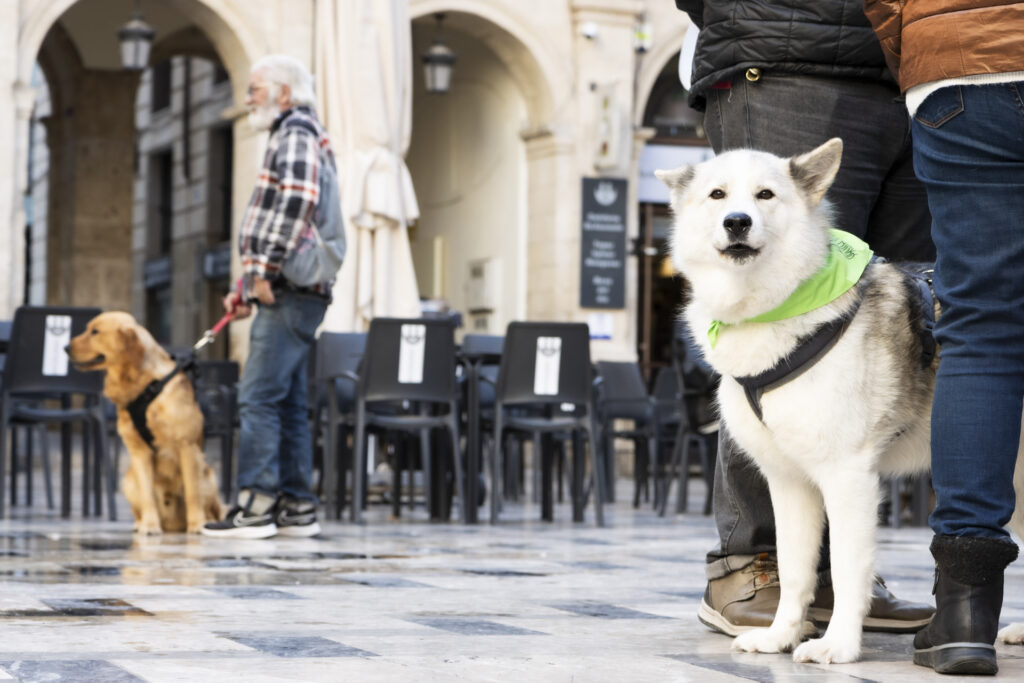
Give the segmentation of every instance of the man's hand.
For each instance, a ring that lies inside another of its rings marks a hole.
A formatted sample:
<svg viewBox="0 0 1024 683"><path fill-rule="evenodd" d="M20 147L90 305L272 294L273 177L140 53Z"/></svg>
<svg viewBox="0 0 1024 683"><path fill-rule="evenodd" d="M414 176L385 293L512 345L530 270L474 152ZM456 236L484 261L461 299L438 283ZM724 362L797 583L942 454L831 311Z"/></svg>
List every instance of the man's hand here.
<svg viewBox="0 0 1024 683"><path fill-rule="evenodd" d="M264 279L258 276L254 276L253 281L253 294L260 304L271 305L275 304L275 298L272 290L270 281Z"/></svg>
<svg viewBox="0 0 1024 683"><path fill-rule="evenodd" d="M225 312L232 314L234 319L238 320L246 318L251 314L252 308L250 305L241 302L241 296L239 292L229 292L222 301Z"/></svg>

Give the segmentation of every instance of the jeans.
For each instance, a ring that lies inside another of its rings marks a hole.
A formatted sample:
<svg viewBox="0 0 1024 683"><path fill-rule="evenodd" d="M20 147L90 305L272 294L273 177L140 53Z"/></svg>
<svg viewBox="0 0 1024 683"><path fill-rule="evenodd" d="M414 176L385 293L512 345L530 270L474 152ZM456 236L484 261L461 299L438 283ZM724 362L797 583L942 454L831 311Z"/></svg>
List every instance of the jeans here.
<svg viewBox="0 0 1024 683"><path fill-rule="evenodd" d="M704 122L707 135L716 152L739 147L751 147L784 156L807 152L834 136L842 138L845 145L839 173L827 196L836 209L836 227L865 239L878 254L894 260L932 261L936 253L929 234L930 222L924 188L914 175L909 124L905 106L895 86L873 81L781 74L764 69L760 79L752 83L741 74L732 81L731 88L710 90ZM774 519L768 487L758 469L722 429L720 436L713 505L720 542L707 556L707 578L719 578L749 564L757 553L775 551ZM823 551L821 570L828 568L828 553Z"/></svg>
<svg viewBox="0 0 1024 683"><path fill-rule="evenodd" d="M316 501L312 488L313 447L307 407L307 382L309 353L327 306L327 300L321 297L282 290L275 292L276 302L271 306L260 305L251 329L250 348L239 389L240 429L237 484L239 490L249 488L273 495L282 493L294 499Z"/></svg>
<svg viewBox="0 0 1024 683"><path fill-rule="evenodd" d="M932 479L938 502L929 522L936 535L1009 538L1004 528L1016 504L1012 482L1020 434L1024 381L1024 131L1024 83L945 87L933 93L921 104L913 122L915 171L926 186L933 219L933 235L938 251L934 286L943 311L934 331L942 350L932 414Z"/></svg>

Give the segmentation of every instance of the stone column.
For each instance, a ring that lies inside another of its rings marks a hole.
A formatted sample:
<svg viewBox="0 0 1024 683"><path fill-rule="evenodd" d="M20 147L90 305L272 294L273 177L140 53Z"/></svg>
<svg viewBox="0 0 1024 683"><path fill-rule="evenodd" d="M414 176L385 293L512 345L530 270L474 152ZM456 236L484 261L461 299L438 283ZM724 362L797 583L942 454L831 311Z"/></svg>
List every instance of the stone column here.
<svg viewBox="0 0 1024 683"><path fill-rule="evenodd" d="M67 105L47 120L47 133L51 152L50 217L48 240L48 302L55 305L98 306L106 310L131 310L131 239L135 153L134 104L139 74L126 72L82 70L74 83L74 93L62 93L61 101Z"/></svg>
<svg viewBox="0 0 1024 683"><path fill-rule="evenodd" d="M578 99L578 110L575 128L578 132L576 163L579 175L624 178L629 182L627 209L627 262L625 272L625 308L617 310L582 309L580 316L584 321L591 312L610 313L613 327L611 341L594 341L592 348L595 358L614 360L632 360L636 358L637 275L635 260L628 255L630 242L637 234L635 148L630 115L635 97L636 56L633 43L634 29L644 4L638 0L572 0L571 5ZM573 265L577 280L579 271L580 186L578 180L573 191L563 199L574 206L577 237Z"/></svg>

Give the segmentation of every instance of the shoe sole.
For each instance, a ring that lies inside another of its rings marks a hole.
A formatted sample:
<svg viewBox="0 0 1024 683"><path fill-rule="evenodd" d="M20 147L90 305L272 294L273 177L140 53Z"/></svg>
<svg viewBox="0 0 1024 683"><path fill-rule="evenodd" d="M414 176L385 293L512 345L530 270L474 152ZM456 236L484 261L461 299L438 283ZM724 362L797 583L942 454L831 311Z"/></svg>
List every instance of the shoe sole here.
<svg viewBox="0 0 1024 683"><path fill-rule="evenodd" d="M698 613L698 620L703 624L714 631L731 637L735 637L743 633L756 628L767 628L767 626L741 625L732 623L715 610L702 598ZM804 638L814 637L818 636L818 630L813 622L805 620L802 634Z"/></svg>
<svg viewBox="0 0 1024 683"><path fill-rule="evenodd" d="M728 636L735 637L746 631L751 630L755 626L742 626L733 624L724 618L721 614L716 611L702 598L698 613L698 620L703 624L714 631Z"/></svg>
<svg viewBox="0 0 1024 683"><path fill-rule="evenodd" d="M933 668L937 674L995 675L998 671L995 648L989 645L976 643L953 643L922 650L915 650L913 657L913 664Z"/></svg>
<svg viewBox="0 0 1024 683"><path fill-rule="evenodd" d="M204 527L201 531L202 535L218 538L262 539L273 537L280 532L275 524L244 527L239 527L224 529L209 529Z"/></svg>
<svg viewBox="0 0 1024 683"><path fill-rule="evenodd" d="M926 626L931 622L931 616L923 619L913 620L902 620L868 616L864 620L862 626L864 631L894 633L916 633ZM818 625L828 627L832 614L831 610L811 607L808 612L808 618Z"/></svg>
<svg viewBox="0 0 1024 683"><path fill-rule="evenodd" d="M314 522L311 524L305 525L277 526L277 533L279 536L294 537L302 538L315 536L321 533L322 529L318 522Z"/></svg>

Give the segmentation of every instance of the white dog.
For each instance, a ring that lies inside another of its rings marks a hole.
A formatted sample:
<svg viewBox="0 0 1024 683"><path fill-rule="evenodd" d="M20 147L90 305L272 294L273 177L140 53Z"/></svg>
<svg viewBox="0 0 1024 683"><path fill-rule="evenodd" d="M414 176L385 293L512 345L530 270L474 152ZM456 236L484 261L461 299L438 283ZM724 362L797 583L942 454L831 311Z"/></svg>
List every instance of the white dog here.
<svg viewBox="0 0 1024 683"><path fill-rule="evenodd" d="M698 165L656 173L670 187L676 222L671 242L673 264L690 282L693 294L684 315L708 362L723 376L718 395L721 416L735 440L751 456L766 477L774 507L781 588L780 603L772 626L743 633L733 642L733 649L771 653L792 651L794 661L853 662L860 656L862 623L869 607L875 560L875 534L881 474L903 474L927 469L929 463L930 411L937 361L931 360L923 302L930 300L912 275L890 263L868 261L871 252L853 236L831 230L830 206L823 199L839 168L843 142L837 138L806 154L787 159L751 150L730 151ZM824 637L801 643L801 627L816 587L818 554L825 513L830 524L834 611ZM1012 525L1018 534L1024 530L1024 513L1019 503ZM1024 629L1009 627L999 634L1003 639L1024 638ZM799 366L783 378L766 376L772 369ZM1024 468L1018 455L1018 501L1024 486ZM834 263L839 271L829 282L817 278ZM836 283L849 278L848 290Z"/></svg>

